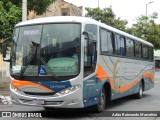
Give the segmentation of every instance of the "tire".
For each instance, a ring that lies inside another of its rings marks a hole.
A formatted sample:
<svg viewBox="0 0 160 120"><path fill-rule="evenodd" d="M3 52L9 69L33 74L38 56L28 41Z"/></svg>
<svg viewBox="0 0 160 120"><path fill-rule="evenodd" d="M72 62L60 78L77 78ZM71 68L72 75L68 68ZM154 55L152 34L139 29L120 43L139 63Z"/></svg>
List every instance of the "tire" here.
<svg viewBox="0 0 160 120"><path fill-rule="evenodd" d="M57 108L47 107L42 107L46 110L55 111L56 109Z"/></svg>
<svg viewBox="0 0 160 120"><path fill-rule="evenodd" d="M142 82L140 82L139 87L138 94L137 92L136 97L137 99L141 99L143 96L143 86Z"/></svg>
<svg viewBox="0 0 160 120"><path fill-rule="evenodd" d="M101 91L101 96L98 104L93 107L94 112L98 113L104 111L105 110L106 102L106 96L104 88L102 92Z"/></svg>

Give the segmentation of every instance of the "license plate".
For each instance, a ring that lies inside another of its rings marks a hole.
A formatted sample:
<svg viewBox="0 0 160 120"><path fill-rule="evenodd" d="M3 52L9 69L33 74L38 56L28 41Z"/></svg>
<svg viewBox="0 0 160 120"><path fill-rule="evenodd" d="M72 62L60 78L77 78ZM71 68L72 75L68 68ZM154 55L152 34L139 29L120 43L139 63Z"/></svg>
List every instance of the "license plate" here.
<svg viewBox="0 0 160 120"><path fill-rule="evenodd" d="M42 99L33 99L33 104L40 105L44 104L44 100Z"/></svg>

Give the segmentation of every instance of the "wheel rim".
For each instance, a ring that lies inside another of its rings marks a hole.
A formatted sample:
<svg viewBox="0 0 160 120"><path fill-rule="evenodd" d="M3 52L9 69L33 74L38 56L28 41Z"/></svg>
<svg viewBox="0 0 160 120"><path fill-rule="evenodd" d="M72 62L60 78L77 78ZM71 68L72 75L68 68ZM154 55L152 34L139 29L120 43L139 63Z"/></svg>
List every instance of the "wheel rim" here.
<svg viewBox="0 0 160 120"><path fill-rule="evenodd" d="M105 102L105 97L103 92L101 95L100 105L99 103L100 109L103 109L105 105L104 106Z"/></svg>
<svg viewBox="0 0 160 120"><path fill-rule="evenodd" d="M141 97L143 93L142 88L142 84L140 87L140 92L139 90L140 97Z"/></svg>

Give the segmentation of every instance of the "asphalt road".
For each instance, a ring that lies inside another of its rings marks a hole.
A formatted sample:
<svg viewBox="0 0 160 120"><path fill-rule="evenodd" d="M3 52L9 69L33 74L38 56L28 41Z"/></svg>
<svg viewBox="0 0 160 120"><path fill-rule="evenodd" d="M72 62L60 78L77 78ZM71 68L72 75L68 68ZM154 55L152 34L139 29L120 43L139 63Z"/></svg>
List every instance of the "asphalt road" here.
<svg viewBox="0 0 160 120"><path fill-rule="evenodd" d="M88 112L86 108L86 110L80 109L63 110L49 111L50 110L46 111L44 108L38 107L19 106L17 105L1 105L0 107L0 111L25 111L33 113L33 112L37 112L42 113L42 118L29 118L32 119L42 119L46 120L51 119L69 119L88 120L90 119L95 120L99 119L100 120L122 120L135 120L139 119L146 120L160 120L160 118L156 117L128 117L104 117L103 115L107 113L107 111L160 111L160 72L156 72L155 75L155 87L147 91L145 91L142 99L135 99L134 96L130 96L116 100L113 101L107 106L105 111L101 113L96 113ZM11 120L23 119L27 119L25 118L0 118L0 120L8 120L13 119Z"/></svg>

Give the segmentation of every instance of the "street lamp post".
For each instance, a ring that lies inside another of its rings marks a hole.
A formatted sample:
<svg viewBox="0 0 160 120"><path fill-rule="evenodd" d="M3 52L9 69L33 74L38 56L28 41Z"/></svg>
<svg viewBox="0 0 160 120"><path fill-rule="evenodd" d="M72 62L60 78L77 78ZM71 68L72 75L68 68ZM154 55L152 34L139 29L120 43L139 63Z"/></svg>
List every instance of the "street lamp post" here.
<svg viewBox="0 0 160 120"><path fill-rule="evenodd" d="M98 9L99 7L99 0L98 1Z"/></svg>
<svg viewBox="0 0 160 120"><path fill-rule="evenodd" d="M22 0L22 21L26 21L27 19L27 0Z"/></svg>
<svg viewBox="0 0 160 120"><path fill-rule="evenodd" d="M147 15L147 6L155 1L152 1L146 4L146 17Z"/></svg>

